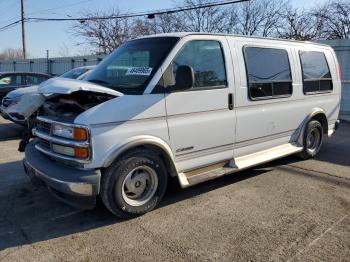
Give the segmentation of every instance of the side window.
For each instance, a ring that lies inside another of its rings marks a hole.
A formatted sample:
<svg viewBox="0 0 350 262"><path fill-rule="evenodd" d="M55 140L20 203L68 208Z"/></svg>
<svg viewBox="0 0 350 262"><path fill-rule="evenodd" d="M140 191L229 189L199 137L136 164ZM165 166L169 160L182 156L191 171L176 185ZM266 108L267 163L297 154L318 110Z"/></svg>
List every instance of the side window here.
<svg viewBox="0 0 350 262"><path fill-rule="evenodd" d="M11 78L10 76L6 76L1 78L0 79L0 86L4 86L5 87L10 85L11 83Z"/></svg>
<svg viewBox="0 0 350 262"><path fill-rule="evenodd" d="M11 76L0 77L0 87L19 86L21 85L21 75L9 75Z"/></svg>
<svg viewBox="0 0 350 262"><path fill-rule="evenodd" d="M31 75L26 75L25 78L25 84L28 85L33 85L40 84L41 81L40 80L42 79L37 76Z"/></svg>
<svg viewBox="0 0 350 262"><path fill-rule="evenodd" d="M333 88L331 75L327 61L325 56L323 52L309 51L300 51L300 58L302 66L303 80L303 88L305 94L310 94L314 93L327 92L331 91Z"/></svg>
<svg viewBox="0 0 350 262"><path fill-rule="evenodd" d="M218 41L210 40L195 40L186 44L182 49L177 55L171 65L172 67L172 72L173 76L172 79L176 79L176 72L178 67L184 65L190 66L193 68L195 79L194 85L192 90L196 90L212 88L219 88L223 87L227 85L225 65L224 59L223 52L221 45Z"/></svg>
<svg viewBox="0 0 350 262"><path fill-rule="evenodd" d="M292 93L292 81L290 65L287 51L282 49L252 47L246 47L244 50L245 59L248 78L248 90L250 98L254 100L290 96Z"/></svg>

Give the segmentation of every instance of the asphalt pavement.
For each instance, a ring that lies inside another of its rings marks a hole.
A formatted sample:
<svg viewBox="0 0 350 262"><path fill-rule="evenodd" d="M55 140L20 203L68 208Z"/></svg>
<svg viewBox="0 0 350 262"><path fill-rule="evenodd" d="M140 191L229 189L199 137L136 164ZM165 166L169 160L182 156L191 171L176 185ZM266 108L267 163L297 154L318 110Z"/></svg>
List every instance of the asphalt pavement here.
<svg viewBox="0 0 350 262"><path fill-rule="evenodd" d="M179 186L176 180L171 181L164 200L159 208L141 217L125 221L117 219L101 206L91 211L81 211L63 204L51 197L45 188L35 189L23 172L21 162L23 155L16 151L19 141L12 136L0 142L0 261L350 261L350 124L343 124L334 137L325 141L322 151L316 159L303 161L293 156L183 190Z"/></svg>

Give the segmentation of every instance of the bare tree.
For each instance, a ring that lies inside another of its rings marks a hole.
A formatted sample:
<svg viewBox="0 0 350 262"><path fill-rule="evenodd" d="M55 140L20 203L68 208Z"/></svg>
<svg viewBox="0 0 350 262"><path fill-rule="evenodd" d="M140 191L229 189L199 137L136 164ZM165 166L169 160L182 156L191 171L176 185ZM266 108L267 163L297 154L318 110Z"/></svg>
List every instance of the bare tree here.
<svg viewBox="0 0 350 262"><path fill-rule="evenodd" d="M350 38L350 3L345 0L333 0L329 3L306 10L295 8L285 0L251 0L247 2L225 6L199 8L177 13L170 13L156 16L151 20L146 17L140 18L105 19L92 19L97 16L109 17L122 14L117 8L108 12L85 13L81 16L93 18L75 24L72 29L75 35L83 40L81 45L87 44L95 49L96 53L108 54L125 41L143 35L183 31L230 33L235 33L245 35L256 35L265 37L272 36L291 39L302 40L345 38ZM212 0L179 0L178 6L189 6L193 7L212 3Z"/></svg>
<svg viewBox="0 0 350 262"><path fill-rule="evenodd" d="M182 17L178 14L162 14L164 15L157 16L155 17L155 21L157 33L164 33L177 32L184 31L185 29L185 24L181 18Z"/></svg>
<svg viewBox="0 0 350 262"><path fill-rule="evenodd" d="M134 21L132 28L133 36L136 37L142 35L147 35L151 34L164 33L177 32L184 31L185 26L181 18L178 14L173 14L169 14L155 15L155 17L151 19L147 18L139 18Z"/></svg>
<svg viewBox="0 0 350 262"><path fill-rule="evenodd" d="M131 28L132 26L130 20L126 18L120 19L93 19L95 17L103 17L116 16L120 14L120 12L118 9L114 9L106 13L97 12L95 13L86 13L82 15L86 17L92 18L91 19L79 22L72 27L73 33L77 36L82 37L84 42L96 48L98 53L107 54L111 52L117 47L127 40L131 39Z"/></svg>
<svg viewBox="0 0 350 262"><path fill-rule="evenodd" d="M233 11L237 13L237 22L233 32L244 35L257 35L266 37L269 36L276 36L277 28L281 26L281 20L283 12L286 7L286 0L252 0L248 2L242 3L237 7L233 5Z"/></svg>
<svg viewBox="0 0 350 262"><path fill-rule="evenodd" d="M322 14L325 20L324 34L325 38L330 39L350 38L350 2L341 0L336 0L329 2L323 9L327 11Z"/></svg>
<svg viewBox="0 0 350 262"><path fill-rule="evenodd" d="M321 38L325 20L323 16L324 10L321 8L317 10L306 10L295 8L288 6L285 10L282 16L283 20L283 26L280 28L278 28L278 37L289 39L299 40L303 41L307 41Z"/></svg>
<svg viewBox="0 0 350 262"><path fill-rule="evenodd" d="M23 57L23 53L22 49L18 48L17 49L13 48L7 48L0 52L0 60L9 60L22 59Z"/></svg>
<svg viewBox="0 0 350 262"><path fill-rule="evenodd" d="M227 27L230 23L230 14L227 8L217 7L209 7L205 8L200 8L183 12L181 16L181 20L185 22L184 29L185 31L204 32L225 32L229 29ZM184 6L193 6L202 5L212 2L209 0L184 0L181 5Z"/></svg>

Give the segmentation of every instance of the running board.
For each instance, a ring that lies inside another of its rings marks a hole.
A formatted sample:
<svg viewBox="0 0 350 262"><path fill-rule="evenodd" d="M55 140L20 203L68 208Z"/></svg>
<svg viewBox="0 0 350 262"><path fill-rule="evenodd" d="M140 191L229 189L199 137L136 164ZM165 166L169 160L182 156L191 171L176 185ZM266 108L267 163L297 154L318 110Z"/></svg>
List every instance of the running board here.
<svg viewBox="0 0 350 262"><path fill-rule="evenodd" d="M275 147L255 153L240 157L233 160L224 162L206 167L187 172L179 173L179 179L181 187L185 188L194 185L210 180L229 174L252 167L258 165L272 161L276 159L297 153L302 151L303 147L288 143L280 146Z"/></svg>

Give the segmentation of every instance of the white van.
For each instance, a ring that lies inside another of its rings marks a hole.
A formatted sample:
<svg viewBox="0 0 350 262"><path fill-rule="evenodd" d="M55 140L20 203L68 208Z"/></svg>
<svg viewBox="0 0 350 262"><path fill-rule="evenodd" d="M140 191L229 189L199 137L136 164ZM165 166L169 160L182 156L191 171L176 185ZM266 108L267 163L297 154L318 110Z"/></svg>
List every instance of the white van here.
<svg viewBox="0 0 350 262"><path fill-rule="evenodd" d="M169 176L178 178L183 188L289 155L298 153L304 159L314 157L320 150L323 138L332 135L339 125L338 119L341 87L337 58L333 50L325 45L276 39L195 33L175 33L145 37L127 42L118 48L85 78L85 82L60 79L52 79L39 87L46 101L39 109L33 133L36 138L27 145L24 162L26 171L34 181L42 181L56 197L73 205L85 208L93 208L97 196L101 197L104 204L115 215L126 218L143 214L155 208L165 193Z"/></svg>

